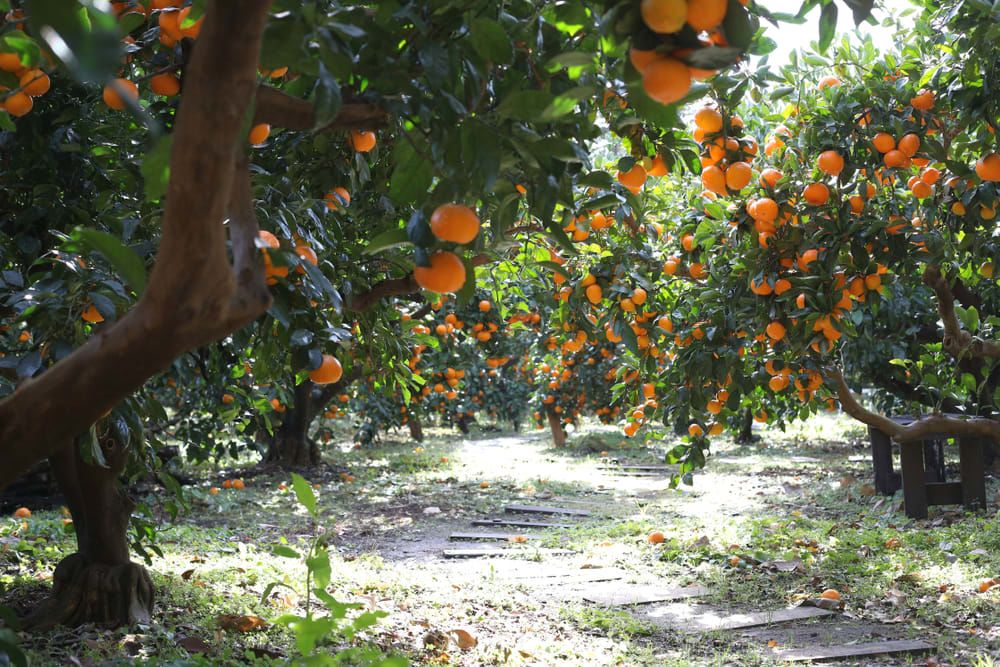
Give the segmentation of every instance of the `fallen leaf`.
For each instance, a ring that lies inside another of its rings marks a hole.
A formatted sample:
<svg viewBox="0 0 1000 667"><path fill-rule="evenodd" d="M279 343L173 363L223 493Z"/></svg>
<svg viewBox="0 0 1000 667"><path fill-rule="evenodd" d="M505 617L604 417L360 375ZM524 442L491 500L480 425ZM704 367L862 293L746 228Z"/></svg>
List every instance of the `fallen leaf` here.
<svg viewBox="0 0 1000 667"><path fill-rule="evenodd" d="M884 541L884 547L887 549L898 549L901 545L901 540L897 537L893 537L888 539Z"/></svg>
<svg viewBox="0 0 1000 667"><path fill-rule="evenodd" d="M767 642L767 644L768 648L772 648L776 647L778 643L777 641L772 639Z"/></svg>
<svg viewBox="0 0 1000 667"><path fill-rule="evenodd" d="M186 581L187 580L189 580L194 573L195 571L194 569L190 569L185 571L181 574L181 578Z"/></svg>
<svg viewBox="0 0 1000 667"><path fill-rule="evenodd" d="M527 537L523 535L513 535L508 538L508 541L512 543L524 543L528 541Z"/></svg>
<svg viewBox="0 0 1000 667"><path fill-rule="evenodd" d="M875 495L876 491L875 487L869 484L866 484L861 486L859 491L861 496L868 497L872 497Z"/></svg>
<svg viewBox="0 0 1000 667"><path fill-rule="evenodd" d="M225 630L244 633L264 629L269 625L261 618L254 615L219 615L217 619L219 627Z"/></svg>
<svg viewBox="0 0 1000 667"><path fill-rule="evenodd" d="M177 642L177 645L190 653L210 653L212 649L205 641L197 637L184 637Z"/></svg>
<svg viewBox="0 0 1000 667"><path fill-rule="evenodd" d="M461 629L454 629L448 633L452 635L455 642L461 650L470 650L478 645L478 641L472 634L465 630Z"/></svg>
<svg viewBox="0 0 1000 667"><path fill-rule="evenodd" d="M535 656L534 655L528 652L523 650L519 650L518 652L522 658L532 658Z"/></svg>

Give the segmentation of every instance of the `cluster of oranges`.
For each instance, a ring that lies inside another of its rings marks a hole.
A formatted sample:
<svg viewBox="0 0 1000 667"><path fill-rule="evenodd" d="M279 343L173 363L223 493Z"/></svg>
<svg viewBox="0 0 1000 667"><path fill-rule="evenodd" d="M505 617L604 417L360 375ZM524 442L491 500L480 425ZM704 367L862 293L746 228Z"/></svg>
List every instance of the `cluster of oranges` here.
<svg viewBox="0 0 1000 667"><path fill-rule="evenodd" d="M12 90L0 85L0 95L5 95L0 102L0 107L15 117L21 117L29 113L33 108L35 98L45 95L50 89L51 83L47 74L41 69L24 65L19 55L15 53L0 53L0 70L11 73L18 81L18 87Z"/></svg>
<svg viewBox="0 0 1000 667"><path fill-rule="evenodd" d="M413 273L414 279L421 288L442 294L458 292L466 282L466 269L462 260L455 253L445 250L439 250L430 256L428 266L415 266ZM479 235L480 221L475 211L464 204L448 203L440 206L433 212L430 221L430 230L438 240L462 245L470 243Z"/></svg>
<svg viewBox="0 0 1000 667"><path fill-rule="evenodd" d="M245 488L245 481L241 478L225 479L222 484L223 489L241 490ZM212 486L209 490L210 495L217 495L220 491L220 487Z"/></svg>

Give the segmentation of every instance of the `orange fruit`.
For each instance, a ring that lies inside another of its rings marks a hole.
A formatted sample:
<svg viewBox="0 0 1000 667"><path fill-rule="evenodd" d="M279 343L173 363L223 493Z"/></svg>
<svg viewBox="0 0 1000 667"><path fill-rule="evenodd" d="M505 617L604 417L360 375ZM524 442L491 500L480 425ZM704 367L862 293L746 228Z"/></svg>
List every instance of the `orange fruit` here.
<svg viewBox="0 0 1000 667"><path fill-rule="evenodd" d="M727 0L697 0L688 3L687 14L687 23L698 32L703 31L710 31L717 27L722 22L725 17L727 8Z"/></svg>
<svg viewBox="0 0 1000 667"><path fill-rule="evenodd" d="M492 306L491 302L487 300L481 300L478 305L480 312L488 312L491 310Z"/></svg>
<svg viewBox="0 0 1000 667"><path fill-rule="evenodd" d="M702 172L702 184L705 189L711 192L722 195L727 194L726 183L726 176L722 169L715 165L711 165L704 168Z"/></svg>
<svg viewBox="0 0 1000 667"><path fill-rule="evenodd" d="M695 438L702 436L704 433L703 429L700 425L696 423L691 423L688 428L688 433L690 437Z"/></svg>
<svg viewBox="0 0 1000 667"><path fill-rule="evenodd" d="M733 162L726 170L725 175L726 185L730 190L737 191L741 190L750 183L752 176L752 171L750 165L745 162Z"/></svg>
<svg viewBox="0 0 1000 667"><path fill-rule="evenodd" d="M414 278L421 288L440 293L453 293L461 289L466 279L466 269L460 258L453 253L446 251L440 251L431 256L429 266L416 266L413 272Z"/></svg>
<svg viewBox="0 0 1000 667"><path fill-rule="evenodd" d="M779 374L771 377L768 383L769 388L774 392L779 392L783 390L788 386L789 382L788 376L783 374Z"/></svg>
<svg viewBox="0 0 1000 667"><path fill-rule="evenodd" d="M274 398L269 401L274 411L280 414L286 412L286 407L281 403L279 399Z"/></svg>
<svg viewBox="0 0 1000 667"><path fill-rule="evenodd" d="M235 400L235 398L232 394L224 393L221 399L222 403L228 405L232 404Z"/></svg>
<svg viewBox="0 0 1000 667"><path fill-rule="evenodd" d="M920 110L927 111L933 108L935 100L933 91L923 90L915 97L911 98L910 103L913 108Z"/></svg>
<svg viewBox="0 0 1000 667"><path fill-rule="evenodd" d="M298 245L295 249L296 253L303 262L307 262L314 266L318 266L318 257L315 251L311 247L304 245ZM296 267L296 271L301 274L305 274L305 271L301 265Z"/></svg>
<svg viewBox="0 0 1000 667"><path fill-rule="evenodd" d="M587 299L591 304L596 305L602 301L603 295L601 287L596 284L592 284L587 287L585 291Z"/></svg>
<svg viewBox="0 0 1000 667"><path fill-rule="evenodd" d="M0 70L10 72L15 72L21 70L23 67L19 56L15 53L0 53Z"/></svg>
<svg viewBox="0 0 1000 667"><path fill-rule="evenodd" d="M83 320L89 323L99 323L104 321L104 318L95 306L91 304L83 311L81 316Z"/></svg>
<svg viewBox="0 0 1000 667"><path fill-rule="evenodd" d="M12 115L16 117L22 117L31 111L33 107L33 101L30 96L22 92L15 92L8 96L2 103L3 107Z"/></svg>
<svg viewBox="0 0 1000 667"><path fill-rule="evenodd" d="M908 158L903 152L897 149L893 149L886 153L883 158L884 163L888 168L905 167Z"/></svg>
<svg viewBox="0 0 1000 667"><path fill-rule="evenodd" d="M835 589L826 589L820 594L820 598L825 599L837 601L841 600L841 596L840 592Z"/></svg>
<svg viewBox="0 0 1000 667"><path fill-rule="evenodd" d="M33 69L27 71L19 77L19 84L25 94L34 97L43 95L50 90L50 78L41 69Z"/></svg>
<svg viewBox="0 0 1000 667"><path fill-rule="evenodd" d="M15 510L13 517L20 519L31 518L32 514L31 510L26 507L20 507Z"/></svg>
<svg viewBox="0 0 1000 667"><path fill-rule="evenodd" d="M706 133L717 133L721 131L723 127L723 119L721 113L717 110L711 107L704 107L696 112L694 119L696 126L701 129Z"/></svg>
<svg viewBox="0 0 1000 667"><path fill-rule="evenodd" d="M220 491L219 487L214 486L209 489L209 493L212 495L217 495Z"/></svg>
<svg viewBox="0 0 1000 667"><path fill-rule="evenodd" d="M480 221L476 213L470 207L459 204L450 203L439 206L433 213L430 220L430 227L435 236L442 240L462 244L468 243L475 239L480 229Z"/></svg>
<svg viewBox="0 0 1000 667"><path fill-rule="evenodd" d="M334 211L339 210L341 206L349 206L351 201L351 197L348 191L342 187L336 187L325 195L326 204L327 208Z"/></svg>
<svg viewBox="0 0 1000 667"><path fill-rule="evenodd" d="M919 179L911 187L911 192L919 199L923 199L932 195L934 190L932 186Z"/></svg>
<svg viewBox="0 0 1000 667"><path fill-rule="evenodd" d="M245 482L241 479L236 479L232 481L232 488L237 490L241 490L245 488Z"/></svg>
<svg viewBox="0 0 1000 667"><path fill-rule="evenodd" d="M918 152L920 145L920 138L915 134L909 133L901 137L896 148L906 156L911 158Z"/></svg>
<svg viewBox="0 0 1000 667"><path fill-rule="evenodd" d="M335 383L339 381L343 374L343 369L341 364L335 356L327 354L323 354L321 365L316 369L309 372L310 380L316 384L322 385Z"/></svg>
<svg viewBox="0 0 1000 667"><path fill-rule="evenodd" d="M760 175L760 182L763 186L772 188L773 189L782 177L782 173L778 170L773 168L765 168Z"/></svg>
<svg viewBox="0 0 1000 667"><path fill-rule="evenodd" d="M818 168L828 175L837 177L841 173L845 165L844 159L840 154L833 150L829 150L821 153L817 161Z"/></svg>
<svg viewBox="0 0 1000 667"><path fill-rule="evenodd" d="M153 76L150 80L150 89L156 94L169 97L177 95L180 91L180 81L178 77L170 73L164 73Z"/></svg>
<svg viewBox="0 0 1000 667"><path fill-rule="evenodd" d="M984 593L988 591L998 584L996 579L988 579L980 582L977 588L980 593Z"/></svg>
<svg viewBox="0 0 1000 667"><path fill-rule="evenodd" d="M643 87L646 93L653 99L663 104L672 104L683 98L691 88L691 73L688 67L682 61L669 57L658 57L649 64L643 73Z"/></svg>
<svg viewBox="0 0 1000 667"><path fill-rule="evenodd" d="M704 277L707 273L706 269L702 263L695 262L690 265L688 271L691 278L698 280Z"/></svg>
<svg viewBox="0 0 1000 667"><path fill-rule="evenodd" d="M786 333L786 329L784 325L777 321L771 321L766 328L766 334L775 342L782 340Z"/></svg>
<svg viewBox="0 0 1000 667"><path fill-rule="evenodd" d="M994 182L1000 182L1000 154L995 153L991 153L981 157L976 163L975 168L976 173L983 181Z"/></svg>
<svg viewBox="0 0 1000 667"><path fill-rule="evenodd" d="M826 88L832 87L841 84L841 80L834 76L826 76L821 78L818 84L818 89L822 90Z"/></svg>
<svg viewBox="0 0 1000 667"><path fill-rule="evenodd" d="M661 531L654 531L649 534L647 538L647 542L651 544L662 544L665 540L665 534Z"/></svg>
<svg viewBox="0 0 1000 667"><path fill-rule="evenodd" d="M350 143L353 149L358 152L366 153L374 149L377 142L375 134L370 131L358 131L356 130L351 132L350 139Z"/></svg>
<svg viewBox="0 0 1000 667"><path fill-rule="evenodd" d="M660 33L674 33L682 29L688 17L688 3L684 0L642 0L640 8L643 20L652 31Z"/></svg>
<svg viewBox="0 0 1000 667"><path fill-rule="evenodd" d="M631 190L637 190L643 186L647 178L647 173L643 167L637 162L628 172L619 172L617 177L620 183Z"/></svg>
<svg viewBox="0 0 1000 667"><path fill-rule="evenodd" d="M648 176L661 177L668 174L668 170L664 160L660 155L657 155L652 158L651 166L647 171Z"/></svg>
<svg viewBox="0 0 1000 667"><path fill-rule="evenodd" d="M227 489L231 489L233 485L233 481L229 479L225 480L222 485L222 488Z"/></svg>
<svg viewBox="0 0 1000 667"><path fill-rule="evenodd" d="M778 214L778 205L773 199L767 198L763 198L756 201L751 214L754 219L766 222L774 222Z"/></svg>
<svg viewBox="0 0 1000 667"><path fill-rule="evenodd" d="M884 154L896 148L896 143L894 138L889 133L884 132L877 133L872 142L877 151Z"/></svg>
<svg viewBox="0 0 1000 667"><path fill-rule="evenodd" d="M632 47L629 52L629 57L630 61L637 71L641 74L649 63L657 57L656 51L652 50L642 50Z"/></svg>
<svg viewBox="0 0 1000 667"><path fill-rule="evenodd" d="M803 193L803 197L808 204L815 206L819 206L828 203L830 194L829 189L824 183L812 183L806 187Z"/></svg>
<svg viewBox="0 0 1000 667"><path fill-rule="evenodd" d="M253 145L259 145L264 143L270 135L270 124L262 123L253 126L248 135L248 141Z"/></svg>
<svg viewBox="0 0 1000 667"><path fill-rule="evenodd" d="M138 88L136 84L124 78L118 78L107 84L103 90L103 100L108 107L115 110L120 110L124 109L126 105L121 95L123 94L127 97L134 101L138 100L139 94Z"/></svg>

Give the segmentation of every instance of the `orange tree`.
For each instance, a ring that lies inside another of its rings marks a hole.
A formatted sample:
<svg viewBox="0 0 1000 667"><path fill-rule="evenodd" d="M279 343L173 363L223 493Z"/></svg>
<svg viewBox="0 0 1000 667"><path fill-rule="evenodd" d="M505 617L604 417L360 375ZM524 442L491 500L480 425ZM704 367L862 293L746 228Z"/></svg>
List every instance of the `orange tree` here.
<svg viewBox="0 0 1000 667"><path fill-rule="evenodd" d="M749 129L764 143L762 151L745 151L743 125L724 90L715 104L696 112L694 134L701 147L701 182L690 192L691 210L677 222L679 273L656 293L674 292L672 362L649 368L651 380L681 388L660 411L687 416L690 437L670 454L686 473L704 461L708 434L721 430L720 421L749 406L763 423L805 417L819 409L841 407L853 417L904 442L939 433L997 438L995 345L990 341L998 292L992 272L997 250L992 231L998 206L1000 167L996 136L1000 99L987 83L997 75L996 9L928 6L917 22L916 37L896 54L876 54L870 45L842 48L829 58L811 54L781 71L786 86L773 91L775 112L755 115ZM849 385L880 388L883 408L916 403L932 413L906 428L863 406ZM640 403L626 429L633 430L650 416Z"/></svg>
<svg viewBox="0 0 1000 667"><path fill-rule="evenodd" d="M172 395L153 379L186 353L223 340L222 347L173 368L175 386L200 370L207 390L200 407L238 417L237 434L258 420L266 433L274 430L268 413L296 400L301 413L273 448L286 463L311 462L314 450L305 439L319 387L385 369L402 394L410 348L394 299L419 298L422 289L471 296L476 266L513 254L528 234L542 234L569 256L576 252L564 228L567 216L608 205L577 197L587 188L612 189L610 175L589 166L588 147L609 126L633 145L632 159L621 168L639 177L634 158L648 157L651 172L683 163L686 149L673 103L705 94L696 80L735 63L753 44L759 19L739 2L676 3L653 0L594 3L441 3L432 10L420 2L320 3L307 9L288 1L113 3L114 15L70 0L33 0L11 10L0 34L0 79L6 147L3 229L4 330L9 342L0 407L1 487L42 458L58 461L80 548L56 570L54 596L35 616L39 624L132 621L148 617L153 592L144 569L130 563L125 533L131 504L117 485L128 461L149 460L137 427L144 422L157 430L169 416L161 403ZM633 219L628 198L615 219Z"/></svg>

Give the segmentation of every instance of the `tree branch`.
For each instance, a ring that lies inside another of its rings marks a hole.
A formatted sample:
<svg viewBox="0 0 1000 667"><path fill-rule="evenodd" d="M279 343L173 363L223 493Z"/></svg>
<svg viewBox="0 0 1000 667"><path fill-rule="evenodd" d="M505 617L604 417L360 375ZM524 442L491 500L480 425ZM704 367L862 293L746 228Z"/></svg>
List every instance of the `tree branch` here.
<svg viewBox="0 0 1000 667"><path fill-rule="evenodd" d="M373 307L383 299L394 296L405 296L419 291L420 287L415 281L412 272L401 278L387 279L375 284L369 291L356 295L345 304L345 309L354 312L365 312ZM482 254L474 257L469 261L474 268L493 262L494 258L488 255Z"/></svg>
<svg viewBox="0 0 1000 667"><path fill-rule="evenodd" d="M386 127L389 117L386 111L372 104L355 102L347 102L342 105L335 119L326 125L317 129L313 104L309 101L294 97L272 87L262 84L258 87L255 111L254 123L266 123L274 126L293 130L310 131L315 130L319 132L329 131L370 130Z"/></svg>
<svg viewBox="0 0 1000 667"><path fill-rule="evenodd" d="M995 358L1000 357L1000 344L975 337L968 332L962 329L955 311L955 297L946 279L937 266L930 265L925 268L923 276L924 283L933 289L937 297L939 313L944 326L944 335L942 339L943 348L957 359L970 357L977 358Z"/></svg>
<svg viewBox="0 0 1000 667"><path fill-rule="evenodd" d="M1000 441L1000 422L989 419L975 417L966 419L951 417L936 413L921 418L905 426L863 407L848 387L841 370L835 366L827 369L827 376L833 383L844 411L853 418L885 433L898 443L905 443L923 440L933 435L944 435L956 437L978 437Z"/></svg>

